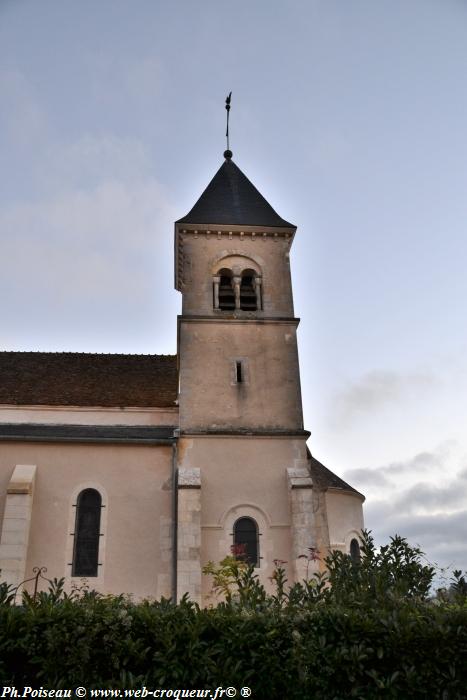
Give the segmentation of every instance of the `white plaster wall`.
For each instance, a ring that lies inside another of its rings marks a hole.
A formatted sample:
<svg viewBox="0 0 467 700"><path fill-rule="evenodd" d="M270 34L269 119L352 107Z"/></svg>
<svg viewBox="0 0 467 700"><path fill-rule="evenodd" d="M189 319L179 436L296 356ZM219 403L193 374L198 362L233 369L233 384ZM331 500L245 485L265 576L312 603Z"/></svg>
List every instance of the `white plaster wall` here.
<svg viewBox="0 0 467 700"><path fill-rule="evenodd" d="M238 517L251 516L258 522L260 534L260 566L257 570L261 580L268 590L273 590L269 578L274 570L274 558L287 561L286 569L292 582L294 574L292 555L291 524L287 467L306 464L305 441L300 439L244 438L217 437L213 438L181 438L179 444L179 463L185 467L199 467L201 471L201 530L202 534L201 559L202 566L210 560L217 562L229 554L232 543L233 524ZM210 578L203 576L202 583L204 604L212 603Z"/></svg>
<svg viewBox="0 0 467 700"><path fill-rule="evenodd" d="M227 427L232 428L262 429L275 428L297 430L303 429L298 357L295 325L282 323L249 323L230 321L223 323L196 321L186 321L182 318L180 322L180 430ZM245 379L240 385L235 382L234 368L236 359L242 360L246 366Z"/></svg>
<svg viewBox="0 0 467 700"><path fill-rule="evenodd" d="M51 406L24 406L0 405L0 423L28 423L61 424L104 425L178 425L178 408L135 408L129 407L123 408Z"/></svg>
<svg viewBox="0 0 467 700"><path fill-rule="evenodd" d="M358 538L360 533L364 526L362 503L362 498L357 494L336 489L329 489L326 493L326 502L329 531L330 549L338 549L349 554L350 548L350 542L353 537Z"/></svg>
<svg viewBox="0 0 467 700"><path fill-rule="evenodd" d="M47 566L49 578L66 576L68 587L72 583L70 567L72 552L76 496L82 488L93 487L102 493L105 506L101 527L103 536L98 560L103 564L97 579L88 578L89 586L106 593L132 593L136 598L171 596L172 548L172 447L156 446L98 445L27 443L2 443L0 454L0 509L3 513L7 485L16 464L36 464L37 468L26 572L30 575L34 566Z"/></svg>

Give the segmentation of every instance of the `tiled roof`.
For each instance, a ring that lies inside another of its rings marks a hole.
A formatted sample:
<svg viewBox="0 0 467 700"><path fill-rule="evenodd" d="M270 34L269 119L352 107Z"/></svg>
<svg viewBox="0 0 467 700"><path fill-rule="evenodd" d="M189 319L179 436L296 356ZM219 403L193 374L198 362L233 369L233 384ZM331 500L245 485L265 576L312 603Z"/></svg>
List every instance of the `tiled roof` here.
<svg viewBox="0 0 467 700"><path fill-rule="evenodd" d="M146 355L100 354L66 352L60 353L34 352L0 352L0 404L29 405L103 406L112 407L134 406L147 407L173 407L177 398L178 382L177 359L176 355Z"/></svg>
<svg viewBox="0 0 467 700"><path fill-rule="evenodd" d="M295 229L294 225L282 219L232 160L226 159L190 212L176 223L202 224L209 225L217 224L224 225L242 225L289 228Z"/></svg>
<svg viewBox="0 0 467 700"><path fill-rule="evenodd" d="M320 488L324 489L331 488L336 488L355 493L364 498L364 496L350 485L331 471L321 463L313 457L307 447L308 457L308 462L310 469L313 482Z"/></svg>

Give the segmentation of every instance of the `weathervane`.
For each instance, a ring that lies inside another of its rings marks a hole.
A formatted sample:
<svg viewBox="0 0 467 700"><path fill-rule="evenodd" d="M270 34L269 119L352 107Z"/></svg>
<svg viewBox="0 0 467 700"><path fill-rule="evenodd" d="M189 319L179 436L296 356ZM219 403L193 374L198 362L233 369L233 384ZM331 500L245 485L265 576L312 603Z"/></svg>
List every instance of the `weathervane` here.
<svg viewBox="0 0 467 700"><path fill-rule="evenodd" d="M225 103L225 108L227 112L227 124L226 133L227 145L227 149L224 153L224 157L227 159L232 159L232 152L229 145L229 116L231 105L231 98L232 92L230 92L226 98Z"/></svg>

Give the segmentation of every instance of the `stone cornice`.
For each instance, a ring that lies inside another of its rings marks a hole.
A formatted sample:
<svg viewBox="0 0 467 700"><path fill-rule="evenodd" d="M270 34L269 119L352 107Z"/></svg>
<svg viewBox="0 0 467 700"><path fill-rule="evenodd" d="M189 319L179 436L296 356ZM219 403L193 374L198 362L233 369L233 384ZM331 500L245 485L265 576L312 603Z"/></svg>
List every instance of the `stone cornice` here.
<svg viewBox="0 0 467 700"><path fill-rule="evenodd" d="M283 227L259 227L249 226L208 224L199 226L184 224L175 224L174 251L174 257L175 289L181 291L181 284L183 268L183 240L186 236L193 240L200 239L209 240L240 241L248 240L252 243L271 241L277 242L281 241L286 242L288 251L292 243L296 229Z"/></svg>
<svg viewBox="0 0 467 700"><path fill-rule="evenodd" d="M213 311L214 316L198 315L178 315L178 323L213 323L217 324L222 323L234 324L235 323L243 324L247 323L254 324L289 325L298 327L301 318L289 317L263 317L259 316L251 317L242 317L240 312L234 313L223 311ZM253 312L257 314L262 312ZM246 314L250 312L242 312Z"/></svg>
<svg viewBox="0 0 467 700"><path fill-rule="evenodd" d="M194 437L201 438L214 438L223 437L246 438L260 438L293 439L298 438L306 440L310 437L311 433L307 430L273 429L224 429L223 428L213 429L207 429L194 429L180 430L179 435L180 438L190 438Z"/></svg>

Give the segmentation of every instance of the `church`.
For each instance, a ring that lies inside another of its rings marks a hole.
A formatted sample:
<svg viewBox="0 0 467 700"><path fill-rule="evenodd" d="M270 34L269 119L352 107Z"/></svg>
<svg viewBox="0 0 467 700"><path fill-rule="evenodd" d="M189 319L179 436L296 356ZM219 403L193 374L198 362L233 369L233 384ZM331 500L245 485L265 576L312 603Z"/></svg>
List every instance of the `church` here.
<svg viewBox="0 0 467 700"><path fill-rule="evenodd" d="M177 355L159 355L23 352L0 352L0 577L15 587L34 576L34 567L46 567L46 578L64 577L67 590L86 581L90 588L106 593L132 595L134 599L188 596L202 605L210 605L211 580L201 572L207 561L217 562L233 551L252 564L267 589L277 560L283 560L290 584L324 567L323 558L334 548L358 557L364 497L314 458L306 445L310 435L303 423L297 341L298 320L294 314L289 255L297 227L280 217L234 162L230 150L226 150L223 163L189 213L174 224L175 287L182 295L182 310L177 320Z"/></svg>

